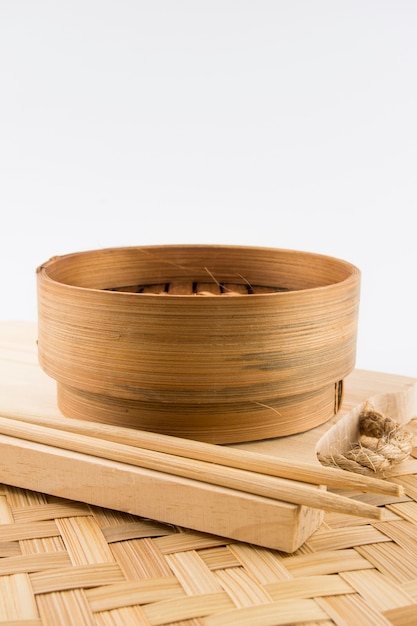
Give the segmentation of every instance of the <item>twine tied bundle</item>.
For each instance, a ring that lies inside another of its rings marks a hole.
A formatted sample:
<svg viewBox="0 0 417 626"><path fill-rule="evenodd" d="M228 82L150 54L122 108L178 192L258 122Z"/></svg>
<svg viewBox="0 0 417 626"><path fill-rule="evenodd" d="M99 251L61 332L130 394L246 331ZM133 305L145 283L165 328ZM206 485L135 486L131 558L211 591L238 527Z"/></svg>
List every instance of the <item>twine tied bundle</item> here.
<svg viewBox="0 0 417 626"><path fill-rule="evenodd" d="M359 434L358 441L344 454L319 455L320 462L326 466L334 466L349 471L364 475L387 475L393 467L410 457L413 446L413 433L408 429L402 426L392 419L376 411L370 404L366 403L359 416Z"/></svg>

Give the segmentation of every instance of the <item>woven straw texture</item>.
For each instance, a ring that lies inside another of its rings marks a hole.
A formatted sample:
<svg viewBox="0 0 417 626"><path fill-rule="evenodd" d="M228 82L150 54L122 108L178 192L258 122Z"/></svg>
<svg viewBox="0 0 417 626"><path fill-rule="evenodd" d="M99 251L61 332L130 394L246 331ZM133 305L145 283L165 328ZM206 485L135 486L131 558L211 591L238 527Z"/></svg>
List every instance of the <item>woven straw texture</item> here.
<svg viewBox="0 0 417 626"><path fill-rule="evenodd" d="M326 513L324 523L295 554L286 554L165 525L126 514L3 485L0 490L0 625L29 626L113 626L120 625L155 626L173 624L180 626L271 626L282 624L365 626L379 625L414 626L417 622L417 475L404 475L393 479L405 486L406 496L395 500L384 496L350 494L387 508L387 521L373 523L366 519L334 513Z"/></svg>

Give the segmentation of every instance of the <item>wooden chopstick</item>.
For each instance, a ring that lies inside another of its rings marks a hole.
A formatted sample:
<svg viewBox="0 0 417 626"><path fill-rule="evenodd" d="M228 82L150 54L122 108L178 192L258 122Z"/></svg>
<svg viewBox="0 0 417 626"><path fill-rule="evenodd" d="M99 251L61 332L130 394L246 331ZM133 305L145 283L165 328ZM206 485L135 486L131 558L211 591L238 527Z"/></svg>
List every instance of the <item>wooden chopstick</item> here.
<svg viewBox="0 0 417 626"><path fill-rule="evenodd" d="M27 422L12 418L0 417L0 433L8 436L124 463L173 475L233 489L255 495L300 505L348 514L363 516L373 519L383 519L383 509L311 486L294 481L218 464L174 455L163 452L142 448L73 432Z"/></svg>
<svg viewBox="0 0 417 626"><path fill-rule="evenodd" d="M307 463L299 462L254 452L151 432L124 427L52 416L35 416L25 413L21 415L11 414L10 419L16 418L27 423L42 425L64 431L96 437L103 440L170 454L185 458L203 461L282 478L340 489L355 490L399 497L405 494L403 486L387 481L368 476L350 473L345 470Z"/></svg>

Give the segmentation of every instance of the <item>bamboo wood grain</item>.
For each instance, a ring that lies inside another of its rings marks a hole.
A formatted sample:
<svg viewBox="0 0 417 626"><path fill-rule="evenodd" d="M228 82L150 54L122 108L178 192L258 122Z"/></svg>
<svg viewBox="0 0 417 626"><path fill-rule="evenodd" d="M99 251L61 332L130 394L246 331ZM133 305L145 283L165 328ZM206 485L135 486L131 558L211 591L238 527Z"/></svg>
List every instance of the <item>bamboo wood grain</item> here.
<svg viewBox="0 0 417 626"><path fill-rule="evenodd" d="M83 453L140 467L208 483L294 504L303 505L328 511L335 511L377 519L381 519L383 510L377 507L287 479L282 479L248 471L182 457L117 443L71 432L58 430L9 418L0 418L0 433L25 440Z"/></svg>
<svg viewBox="0 0 417 626"><path fill-rule="evenodd" d="M119 248L82 252L52 258L38 268L38 347L41 366L58 384L58 403L64 415L218 443L258 440L301 432L323 423L333 416L339 405L338 384L352 371L355 361L360 279L360 271L347 262L318 254L256 247L187 245ZM157 292L137 293L130 291L132 285L161 285L171 285L163 294ZM239 294L239 283L255 287L245 294ZM236 286L232 296L227 290L231 284ZM219 294L219 284L225 292L229 297Z"/></svg>

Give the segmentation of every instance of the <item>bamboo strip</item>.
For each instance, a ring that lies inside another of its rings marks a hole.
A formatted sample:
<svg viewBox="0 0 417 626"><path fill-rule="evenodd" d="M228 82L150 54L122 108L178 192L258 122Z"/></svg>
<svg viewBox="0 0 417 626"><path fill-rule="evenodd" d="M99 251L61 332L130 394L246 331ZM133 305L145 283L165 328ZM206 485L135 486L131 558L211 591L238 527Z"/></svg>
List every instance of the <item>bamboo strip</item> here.
<svg viewBox="0 0 417 626"><path fill-rule="evenodd" d="M383 509L347 498L343 496L293 481L259 474L248 471L185 458L154 451L136 448L129 446L74 433L0 417L0 432L9 436L16 437L26 440L130 464L140 468L146 468L240 491L294 504L331 511L338 511L353 515L365 516L371 519L383 519Z"/></svg>
<svg viewBox="0 0 417 626"><path fill-rule="evenodd" d="M338 574L331 574L327 575L316 575L299 577L294 579L270 583L265 584L265 588L274 601L299 598L311 598L323 596L354 593L355 589Z"/></svg>
<svg viewBox="0 0 417 626"><path fill-rule="evenodd" d="M59 503L50 503L41 505L24 507L14 510L13 515L14 522L24 521L26 522L41 521L45 521L62 517L68 517L72 515L87 515L91 514L87 505L81 503L65 502L61 502Z"/></svg>
<svg viewBox="0 0 417 626"><path fill-rule="evenodd" d="M57 570L36 571L30 574L30 580L34 594L49 593L77 588L106 587L113 584L124 582L124 577L117 563L105 563L97 564L91 565L74 567L69 567Z"/></svg>
<svg viewBox="0 0 417 626"><path fill-rule="evenodd" d="M283 600L262 605L244 608L217 614L213 614L203 620L204 626L254 626L277 626L289 624L294 624L302 622L310 622L314 620L328 620L328 615L318 605L314 600L308 599L298 599L294 600Z"/></svg>
<svg viewBox="0 0 417 626"><path fill-rule="evenodd" d="M208 616L214 613L226 611L235 608L233 603L226 592L221 592L191 596L183 598L164 601L146 605L141 608L149 621L150 626L160 626L174 622Z"/></svg>
<svg viewBox="0 0 417 626"><path fill-rule="evenodd" d="M0 432L14 436L25 437L21 435L15 435L13 430L7 427L9 422L13 419L19 432L26 431L18 426L17 420L29 424L48 427L77 435L97 437L104 441L109 441L114 444L123 444L157 452L161 452L198 461L203 461L233 468L248 470L262 474L341 489L352 489L402 497L404 490L401 484L351 473L331 467L326 467L298 461L292 463L290 460L223 446L156 433L103 424L99 425L81 420L66 420L52 416L33 416L26 413L15 416L4 414L0 419Z"/></svg>
<svg viewBox="0 0 417 626"><path fill-rule="evenodd" d="M354 547L358 545L372 544L390 541L388 537L372 525L368 524L351 528L333 529L328 530L320 529L313 534L308 540L308 547L314 551L331 550L350 548Z"/></svg>
<svg viewBox="0 0 417 626"><path fill-rule="evenodd" d="M108 544L130 539L136 539L150 537L163 536L172 533L172 529L156 522L154 523L141 520L138 521L134 521L120 525L100 529Z"/></svg>
<svg viewBox="0 0 417 626"><path fill-rule="evenodd" d="M91 589L86 591L86 595L93 612L99 612L112 610L123 607L162 601L172 599L185 597L185 593L180 584L174 576L169 577L165 576L156 578L140 580L136 580L120 584L108 585Z"/></svg>
<svg viewBox="0 0 417 626"><path fill-rule="evenodd" d="M52 537L43 537L31 539L24 539L18 542L21 548L21 553L27 555L62 552L65 548L65 546L60 535Z"/></svg>
<svg viewBox="0 0 417 626"><path fill-rule="evenodd" d="M20 555L0 559L0 576L8 575L25 572L31 572L56 569L70 565L70 561L68 555L64 550L60 552L42 554Z"/></svg>
<svg viewBox="0 0 417 626"><path fill-rule="evenodd" d="M345 549L341 550L329 550L311 554L291 556L284 560L285 566L294 577L303 576L331 574L360 569L368 569L373 567L369 561L358 553L359 549Z"/></svg>
<svg viewBox="0 0 417 626"><path fill-rule="evenodd" d="M17 556L21 554L19 545L17 541L6 541L4 542L0 542L0 559L6 557Z"/></svg>
<svg viewBox="0 0 417 626"><path fill-rule="evenodd" d="M9 623L15 625L26 624L26 620L31 624L42 624L36 620L39 616L36 604L29 581L28 576L23 573L8 576L0 576L0 623L3 625ZM18 597L18 602L15 601Z"/></svg>
<svg viewBox="0 0 417 626"><path fill-rule="evenodd" d="M213 570L231 568L241 566L240 562L227 547L222 546L217 548L203 549L199 551L199 555L203 560L210 570Z"/></svg>
<svg viewBox="0 0 417 626"><path fill-rule="evenodd" d="M58 536L60 534L55 521L40 521L32 523L23 522L0 524L0 541L8 541Z"/></svg>
<svg viewBox="0 0 417 626"><path fill-rule="evenodd" d="M226 539L200 533L194 533L190 529L185 532L174 533L163 537L156 538L153 542L158 548L161 554L165 555L183 551L207 549L208 550L214 547L224 546L226 544L232 542Z"/></svg>
<svg viewBox="0 0 417 626"><path fill-rule="evenodd" d="M140 606L130 606L114 610L114 611L95 614L95 626L149 626L149 623L144 614ZM188 624L178 624L175 626L192 626Z"/></svg>

